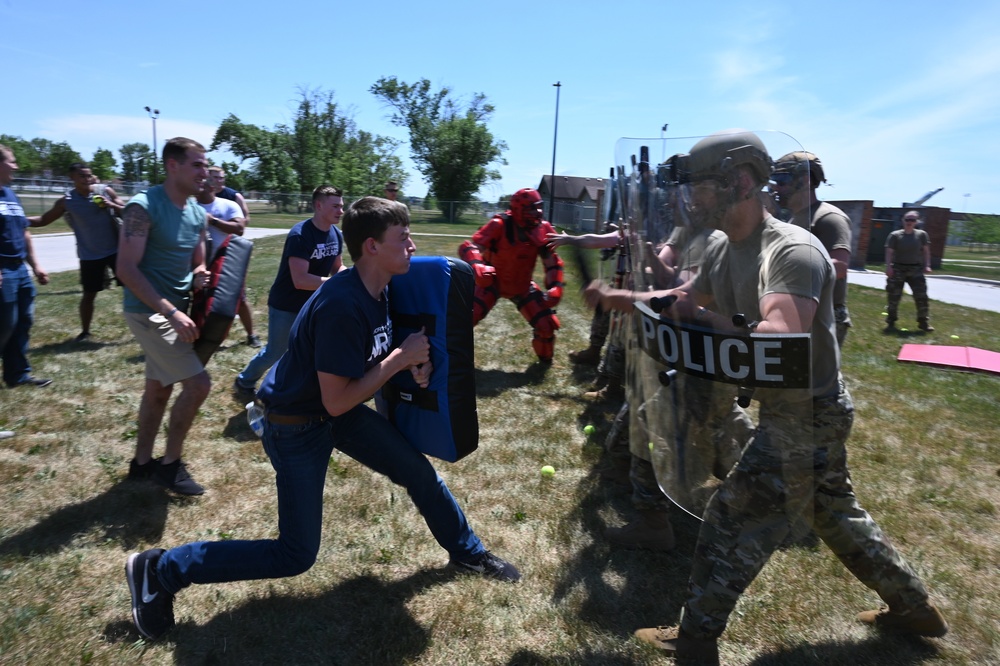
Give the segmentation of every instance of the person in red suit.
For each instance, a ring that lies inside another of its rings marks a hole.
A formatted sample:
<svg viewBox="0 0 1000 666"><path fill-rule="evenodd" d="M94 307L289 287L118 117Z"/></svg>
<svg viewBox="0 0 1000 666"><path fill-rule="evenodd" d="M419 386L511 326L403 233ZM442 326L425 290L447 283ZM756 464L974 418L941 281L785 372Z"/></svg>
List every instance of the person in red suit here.
<svg viewBox="0 0 1000 666"><path fill-rule="evenodd" d="M534 330L532 347L542 363L552 363L556 330L561 326L554 309L563 295L563 262L547 241L547 235L556 233L551 224L543 219L542 198L536 190L526 188L517 191L511 198L509 210L495 216L459 247L459 257L471 265L477 277L472 318L476 325L489 313L500 297L510 299ZM542 259L545 270L545 290L541 290L532 278L538 256Z"/></svg>

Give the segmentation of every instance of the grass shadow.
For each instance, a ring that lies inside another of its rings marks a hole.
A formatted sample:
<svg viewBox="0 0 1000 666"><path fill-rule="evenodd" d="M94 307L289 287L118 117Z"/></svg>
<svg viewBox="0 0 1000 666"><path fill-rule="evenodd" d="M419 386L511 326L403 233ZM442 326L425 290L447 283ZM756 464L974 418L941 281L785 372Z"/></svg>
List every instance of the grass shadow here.
<svg viewBox="0 0 1000 666"><path fill-rule="evenodd" d="M495 369L476 369L476 395L483 398L496 397L507 391L527 386L542 384L551 365L539 362L535 362L522 371L511 371Z"/></svg>
<svg viewBox="0 0 1000 666"><path fill-rule="evenodd" d="M55 553L73 544L79 536L97 528L103 528L103 535L96 538L100 541L112 540L131 550L142 544L161 540L171 498L162 489L151 484L124 480L89 500L64 506L46 516L34 525L0 541L0 558L15 556L23 557Z"/></svg>
<svg viewBox="0 0 1000 666"><path fill-rule="evenodd" d="M647 662L644 660L640 661L625 655L604 653L592 650L581 650L571 654L551 655L543 655L533 651L522 649L514 653L507 662L507 666L578 666L582 664L589 666L633 666Z"/></svg>
<svg viewBox="0 0 1000 666"><path fill-rule="evenodd" d="M35 353L48 356L79 353L86 353L109 347L117 347L128 343L123 341L105 341L87 340L80 342L76 342L75 336L62 342L48 343L31 348L31 353Z"/></svg>
<svg viewBox="0 0 1000 666"><path fill-rule="evenodd" d="M760 655L750 662L751 666L856 666L860 664L892 664L896 666L905 666L911 664L922 664L938 659L940 652L939 648L929 640L916 637L881 635L875 635L858 642L827 641L816 643L809 643L781 649L767 654Z"/></svg>
<svg viewBox="0 0 1000 666"><path fill-rule="evenodd" d="M291 594L267 595L251 599L230 610L218 614L203 625L183 621L165 637L174 645L174 663L185 665L226 663L239 664L325 664L334 665L414 663L431 646L430 632L416 621L407 607L409 601L424 590L449 581L458 575L445 568L421 570L403 579L387 582L370 575L358 575L322 593L313 595ZM135 642L140 637L130 623L118 621L106 626L102 637L109 642ZM174 605L179 611L183 604L183 593Z"/></svg>

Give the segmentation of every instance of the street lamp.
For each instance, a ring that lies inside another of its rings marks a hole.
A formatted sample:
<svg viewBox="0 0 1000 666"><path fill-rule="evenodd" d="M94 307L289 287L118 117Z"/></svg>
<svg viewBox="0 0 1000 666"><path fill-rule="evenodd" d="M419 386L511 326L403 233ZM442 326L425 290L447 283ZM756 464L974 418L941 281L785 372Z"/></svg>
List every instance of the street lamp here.
<svg viewBox="0 0 1000 666"><path fill-rule="evenodd" d="M549 222L554 224L554 200L555 180L554 171L555 173L556 152L558 128L559 107L559 103L561 88L561 82L552 85L557 88L557 93L555 113L555 123L553 147L552 165L550 179L549 216Z"/></svg>
<svg viewBox="0 0 1000 666"><path fill-rule="evenodd" d="M665 159L665 140L664 135L668 128L668 124L666 122L661 128L661 137L662 151L661 164Z"/></svg>
<svg viewBox="0 0 1000 666"><path fill-rule="evenodd" d="M152 184L156 184L157 176L157 149L156 126L156 120L160 113L159 109L152 109L148 106L144 106L145 110L152 120L153 144L153 173Z"/></svg>

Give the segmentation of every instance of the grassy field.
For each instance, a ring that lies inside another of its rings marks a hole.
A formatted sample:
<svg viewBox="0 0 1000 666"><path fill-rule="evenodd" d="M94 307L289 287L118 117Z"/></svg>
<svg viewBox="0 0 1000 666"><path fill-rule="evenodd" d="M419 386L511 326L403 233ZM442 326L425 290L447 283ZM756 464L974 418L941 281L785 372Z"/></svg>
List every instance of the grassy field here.
<svg viewBox="0 0 1000 666"><path fill-rule="evenodd" d="M597 475L613 407L581 399L594 372L570 366L565 353L586 344L590 318L572 287L560 307L556 362L546 373L533 364L529 328L509 302L501 302L475 332L481 449L456 464L436 464L488 547L517 564L525 578L515 586L451 575L444 568L446 559L406 497L384 479L337 453L329 464L322 549L315 567L299 578L190 587L176 598L177 628L159 643L144 642L132 629L123 566L129 552L201 539L266 538L277 533L272 469L230 391L231 380L251 355L240 325L209 366L215 385L191 432L185 458L208 494L192 500L126 481L143 381L143 355L121 319L119 289L98 296L93 343L75 344L79 287L73 271L40 289L30 355L37 374L56 380L45 389L0 390L0 428L17 430L17 437L0 442L0 479L5 506L0 519L0 664L184 664L641 665L666 663L660 655L630 638L635 628L675 622L683 600L698 523L678 510L673 515L679 545L670 553L615 550L603 542L602 529L633 517L627 492ZM935 334L882 333L884 293L851 285L849 301L855 325L845 345L844 370L858 410L849 450L858 497L918 571L951 624L952 632L937 641L883 636L853 622L857 611L878 606L879 598L856 581L822 545L803 545L778 551L740 601L722 643L723 663L734 665L984 665L1000 663L1000 449L997 445L1000 378L897 363L901 343L961 344L996 350L1000 314L934 303ZM257 240L247 291L261 334L266 333L266 295L280 256L281 237ZM454 255L458 239L417 235L419 253ZM558 470L550 480L538 474L545 463Z"/></svg>

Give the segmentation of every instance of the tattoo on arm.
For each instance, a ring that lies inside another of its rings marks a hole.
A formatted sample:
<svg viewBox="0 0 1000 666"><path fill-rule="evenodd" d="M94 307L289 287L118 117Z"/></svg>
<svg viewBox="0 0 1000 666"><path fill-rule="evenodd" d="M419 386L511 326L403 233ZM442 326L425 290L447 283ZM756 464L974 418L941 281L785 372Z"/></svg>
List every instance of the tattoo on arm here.
<svg viewBox="0 0 1000 666"><path fill-rule="evenodd" d="M123 225L126 238L135 237L143 237L147 236L152 221L147 212L141 205L134 205L126 207L123 217Z"/></svg>

